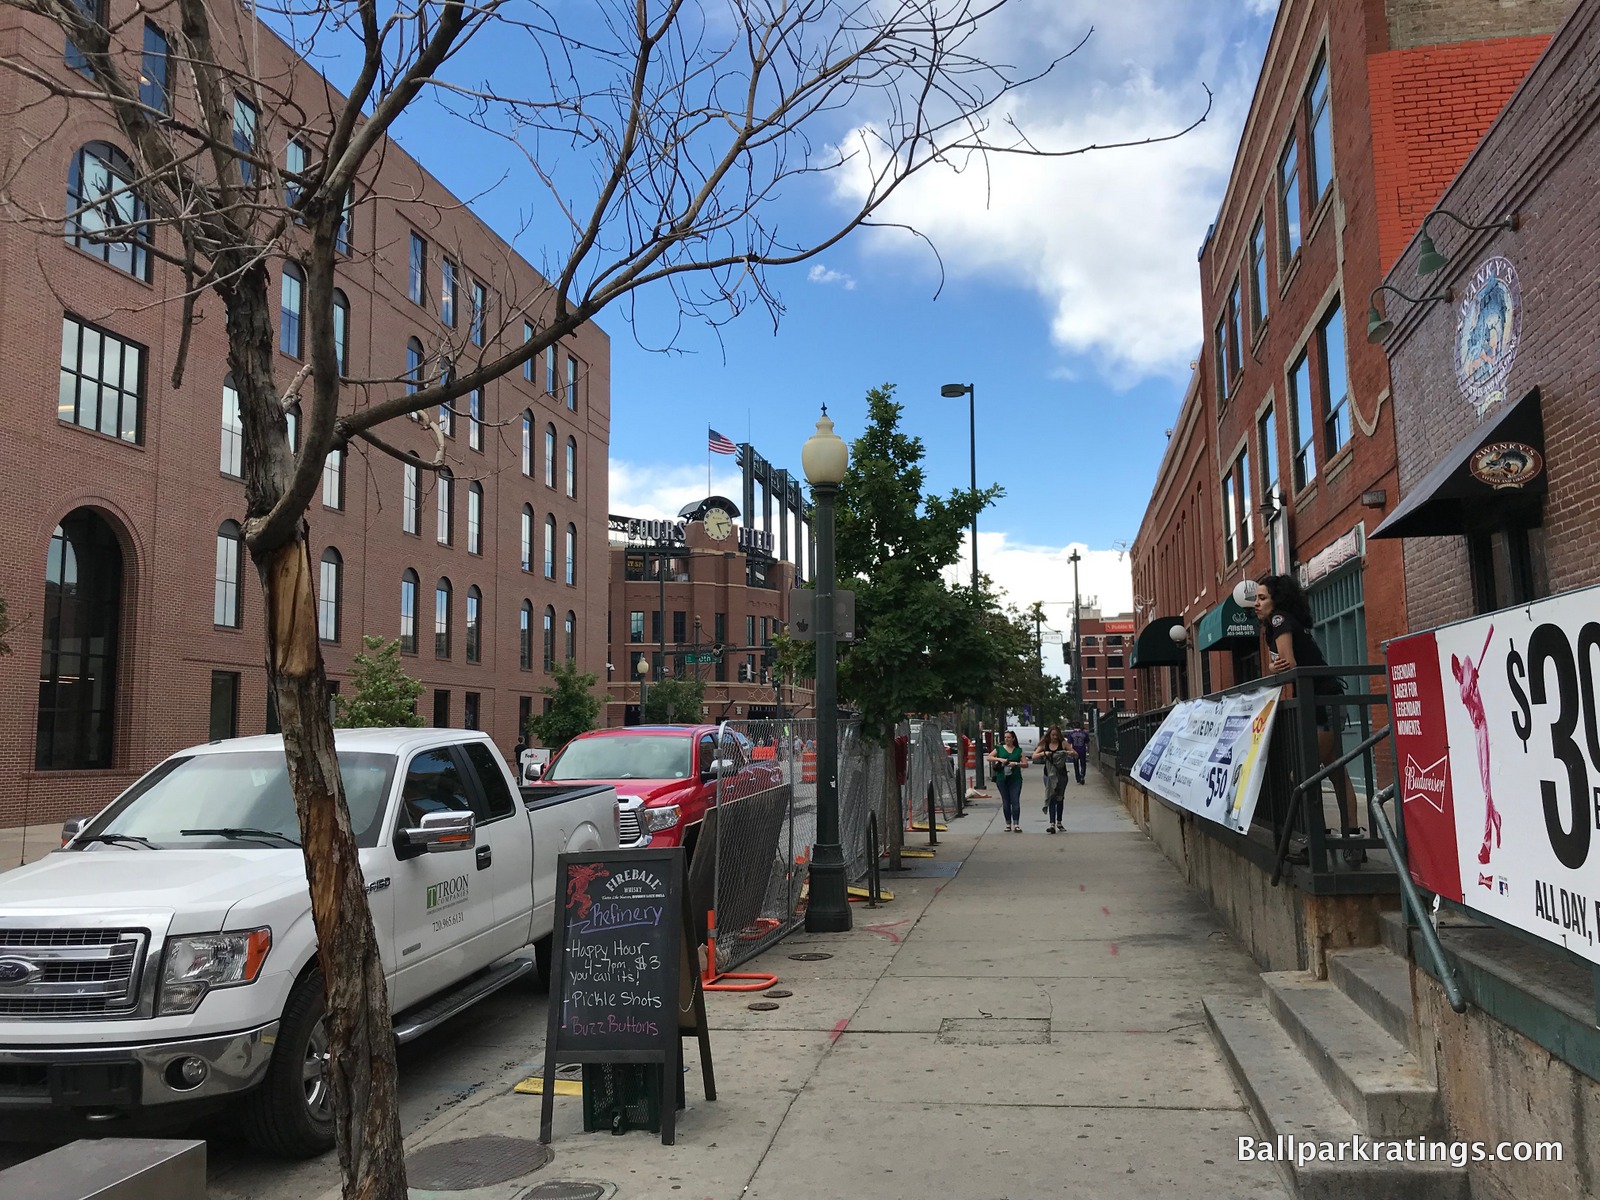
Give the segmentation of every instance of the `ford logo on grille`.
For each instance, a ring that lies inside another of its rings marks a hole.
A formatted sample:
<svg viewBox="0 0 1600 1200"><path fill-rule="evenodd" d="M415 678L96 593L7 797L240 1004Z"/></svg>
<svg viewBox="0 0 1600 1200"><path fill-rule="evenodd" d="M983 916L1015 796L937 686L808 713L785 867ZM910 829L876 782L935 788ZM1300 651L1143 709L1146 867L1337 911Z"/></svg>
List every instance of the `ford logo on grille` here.
<svg viewBox="0 0 1600 1200"><path fill-rule="evenodd" d="M0 958L0 987L13 987L32 982L41 974L41 968L33 962L17 958Z"/></svg>

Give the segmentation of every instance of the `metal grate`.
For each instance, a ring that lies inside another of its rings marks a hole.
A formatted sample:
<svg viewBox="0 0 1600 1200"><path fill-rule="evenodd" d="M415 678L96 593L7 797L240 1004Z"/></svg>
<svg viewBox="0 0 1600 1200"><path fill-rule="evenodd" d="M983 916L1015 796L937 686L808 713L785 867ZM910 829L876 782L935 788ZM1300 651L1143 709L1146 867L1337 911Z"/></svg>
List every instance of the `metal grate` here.
<svg viewBox="0 0 1600 1200"><path fill-rule="evenodd" d="M13 984L0 993L0 1016L27 1019L90 1017L129 1012L137 1007L140 970L149 933L141 929L11 929L0 929L0 957L27 964L34 974L25 982Z"/></svg>
<svg viewBox="0 0 1600 1200"><path fill-rule="evenodd" d="M118 929L52 929L0 928L0 948L69 947L114 945L128 935L143 934L144 930Z"/></svg>
<svg viewBox="0 0 1600 1200"><path fill-rule="evenodd" d="M523 1200L603 1200L610 1189L607 1185L570 1181L551 1181L537 1185L524 1194Z"/></svg>
<svg viewBox="0 0 1600 1200"><path fill-rule="evenodd" d="M464 1190L505 1182L540 1169L553 1158L550 1149L534 1140L499 1136L483 1136L440 1142L425 1146L407 1157L406 1172L409 1184L413 1189Z"/></svg>
<svg viewBox="0 0 1600 1200"><path fill-rule="evenodd" d="M630 846L639 841L642 835L641 812L638 808L625 808L619 809L618 818L618 835L619 845L625 847Z"/></svg>

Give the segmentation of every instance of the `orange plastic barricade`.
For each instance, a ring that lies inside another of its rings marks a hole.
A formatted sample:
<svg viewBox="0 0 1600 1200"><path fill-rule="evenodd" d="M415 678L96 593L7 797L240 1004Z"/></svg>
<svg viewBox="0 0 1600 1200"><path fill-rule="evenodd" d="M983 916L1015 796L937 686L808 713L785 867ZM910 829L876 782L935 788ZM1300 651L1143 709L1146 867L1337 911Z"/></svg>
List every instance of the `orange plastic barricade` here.
<svg viewBox="0 0 1600 1200"><path fill-rule="evenodd" d="M802 783L816 783L816 761L817 757L815 751L807 750L802 753Z"/></svg>
<svg viewBox="0 0 1600 1200"><path fill-rule="evenodd" d="M719 972L716 967L716 947L717 937L715 911L707 911L707 959L702 975L702 989L710 991L750 992L767 990L779 983L779 976L769 973Z"/></svg>
<svg viewBox="0 0 1600 1200"><path fill-rule="evenodd" d="M776 758L776 748L772 746L758 746L753 747L752 756L752 761L773 760Z"/></svg>

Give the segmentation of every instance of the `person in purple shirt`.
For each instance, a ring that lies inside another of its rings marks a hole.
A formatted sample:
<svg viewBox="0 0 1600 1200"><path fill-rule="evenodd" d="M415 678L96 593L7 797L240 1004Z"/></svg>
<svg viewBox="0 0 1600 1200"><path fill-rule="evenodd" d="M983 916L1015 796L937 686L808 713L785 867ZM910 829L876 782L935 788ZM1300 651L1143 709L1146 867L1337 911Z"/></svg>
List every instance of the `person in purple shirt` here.
<svg viewBox="0 0 1600 1200"><path fill-rule="evenodd" d="M1083 785L1085 781L1088 748L1090 737L1088 729L1089 719L1084 716L1082 727L1069 730L1066 734L1066 738L1075 755L1075 770L1077 783Z"/></svg>

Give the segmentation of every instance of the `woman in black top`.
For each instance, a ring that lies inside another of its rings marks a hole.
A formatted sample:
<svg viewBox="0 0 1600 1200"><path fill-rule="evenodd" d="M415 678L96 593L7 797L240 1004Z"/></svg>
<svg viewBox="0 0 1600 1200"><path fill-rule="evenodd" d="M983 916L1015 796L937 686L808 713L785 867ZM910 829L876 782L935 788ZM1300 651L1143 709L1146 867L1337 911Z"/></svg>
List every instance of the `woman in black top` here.
<svg viewBox="0 0 1600 1200"><path fill-rule="evenodd" d="M1310 628L1314 620L1299 581L1288 575L1267 575L1257 585L1256 611L1268 643L1270 671L1275 674L1301 667L1329 666ZM1315 708L1320 763L1325 766L1337 760L1343 751L1338 730L1343 714L1338 706L1319 704ZM1347 770L1341 767L1332 776L1346 835L1360 837L1364 832L1356 823L1356 807ZM1342 693L1344 687L1336 677L1317 678L1313 685L1315 698ZM1366 859L1364 848L1349 848L1345 852L1346 861L1355 866Z"/></svg>

